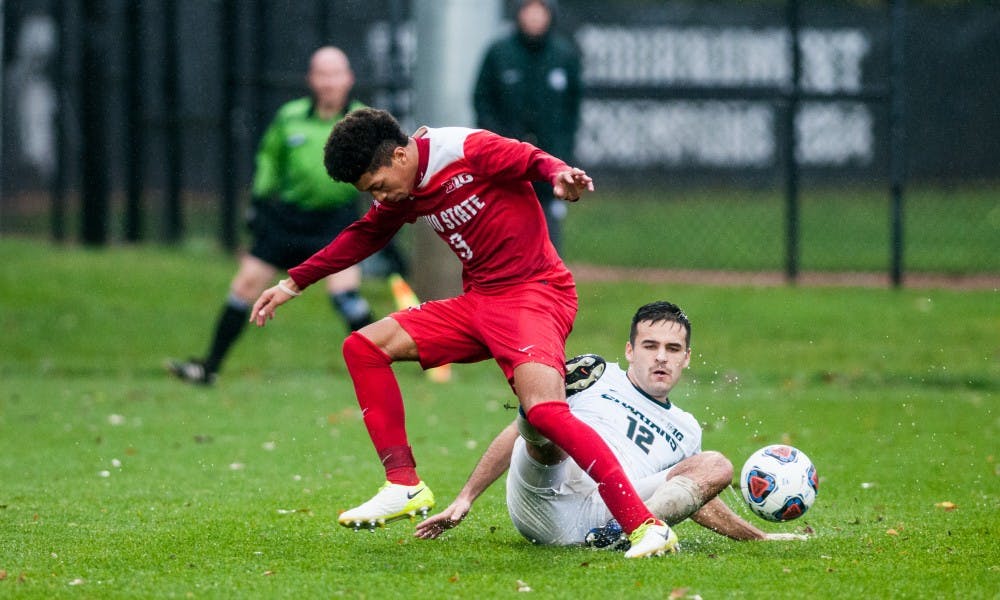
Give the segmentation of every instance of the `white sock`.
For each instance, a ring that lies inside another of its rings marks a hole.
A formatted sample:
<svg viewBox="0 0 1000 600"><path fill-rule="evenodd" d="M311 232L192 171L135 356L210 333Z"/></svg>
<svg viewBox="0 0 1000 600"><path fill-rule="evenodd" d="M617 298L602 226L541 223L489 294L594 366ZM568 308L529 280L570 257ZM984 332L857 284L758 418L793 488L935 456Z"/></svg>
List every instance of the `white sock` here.
<svg viewBox="0 0 1000 600"><path fill-rule="evenodd" d="M703 497L694 481L684 476L676 476L662 483L645 503L654 515L664 520L670 525L674 525L682 521L698 510L704 503Z"/></svg>

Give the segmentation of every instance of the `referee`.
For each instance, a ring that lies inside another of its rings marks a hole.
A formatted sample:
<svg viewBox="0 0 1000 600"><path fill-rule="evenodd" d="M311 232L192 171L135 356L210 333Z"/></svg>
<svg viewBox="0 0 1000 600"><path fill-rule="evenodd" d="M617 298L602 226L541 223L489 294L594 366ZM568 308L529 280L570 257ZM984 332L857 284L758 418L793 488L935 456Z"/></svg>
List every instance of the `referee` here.
<svg viewBox="0 0 1000 600"><path fill-rule="evenodd" d="M346 54L336 47L322 47L311 56L307 80L311 95L284 104L268 127L257 151L249 224L254 240L250 251L243 256L216 324L208 352L203 358L168 361L168 371L188 383L208 385L213 383L226 355L248 322L250 308L257 297L271 285L278 270L284 271L302 262L325 245L358 218L357 203L358 193L353 185L331 181L323 164L323 148L333 126L349 112L364 105L350 98L354 77ZM372 314L368 303L359 293L362 276L361 267L356 265L326 277L326 287L333 306L352 332L372 322Z"/></svg>

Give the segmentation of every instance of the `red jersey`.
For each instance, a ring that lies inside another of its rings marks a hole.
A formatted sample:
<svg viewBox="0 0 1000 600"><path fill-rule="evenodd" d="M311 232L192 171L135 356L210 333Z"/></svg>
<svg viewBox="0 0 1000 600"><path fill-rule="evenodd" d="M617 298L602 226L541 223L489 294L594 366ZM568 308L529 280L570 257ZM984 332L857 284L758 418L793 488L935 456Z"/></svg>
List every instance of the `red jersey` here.
<svg viewBox="0 0 1000 600"><path fill-rule="evenodd" d="M544 214L531 185L531 181L549 181L559 172L569 168L564 162L529 144L502 137L489 131L451 127L428 130L425 136L416 139L419 156L417 181L410 198L399 202L374 203L368 212L306 261L289 271L290 276L300 288L357 263L385 246L403 225L422 217L462 262L463 290L493 291L506 285L539 281L572 284L572 276L549 240Z"/></svg>

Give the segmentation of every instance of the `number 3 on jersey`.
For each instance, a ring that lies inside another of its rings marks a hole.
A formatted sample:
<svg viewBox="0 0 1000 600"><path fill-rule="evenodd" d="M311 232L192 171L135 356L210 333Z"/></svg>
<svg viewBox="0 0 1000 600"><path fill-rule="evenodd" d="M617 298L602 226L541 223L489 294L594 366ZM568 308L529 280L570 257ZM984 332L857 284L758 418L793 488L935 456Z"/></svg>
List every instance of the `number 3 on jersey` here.
<svg viewBox="0 0 1000 600"><path fill-rule="evenodd" d="M454 250L461 260L466 261L470 260L473 256L473 252L461 235L457 233L455 233L448 237L450 243Z"/></svg>

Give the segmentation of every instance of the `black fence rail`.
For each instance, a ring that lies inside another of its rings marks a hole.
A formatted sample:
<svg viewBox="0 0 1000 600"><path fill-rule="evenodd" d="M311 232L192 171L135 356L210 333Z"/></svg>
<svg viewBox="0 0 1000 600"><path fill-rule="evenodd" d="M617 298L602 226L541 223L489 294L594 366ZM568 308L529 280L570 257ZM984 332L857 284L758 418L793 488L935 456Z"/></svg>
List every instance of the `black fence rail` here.
<svg viewBox="0 0 1000 600"><path fill-rule="evenodd" d="M680 189L777 190L781 219L746 226L775 228L784 241L780 264L790 281L800 275L816 223L803 225L803 199L817 189L881 189L864 209L885 222L885 270L897 285L903 280L908 247L906 197L908 185L992 188L1000 178L1000 120L995 108L995 66L1000 60L1000 8L984 3L938 8L915 2L680 2L561 0L557 25L573 35L582 53L586 90L576 154L583 167L618 186L662 189L663 202L671 203ZM213 236L226 250L237 247L258 136L278 104L304 92L303 72L310 52L328 42L346 49L358 77L357 96L370 104L390 109L407 122L413 113L411 77L417 41L410 0L218 1L24 0L4 5L2 179L0 183L0 233L26 233L98 245L113 241L178 243L192 236ZM951 240L940 251L962 252L961 224ZM1000 271L996 260L970 264L969 270ZM970 215L992 214L1000 209L978 206ZM809 220L838 219L838 214L809 215ZM870 264L847 264L846 269L870 270ZM741 264L721 262L718 269L745 268ZM705 223L706 230L721 229L723 223ZM930 202L924 210L950 210ZM978 202L996 202L987 191Z"/></svg>

